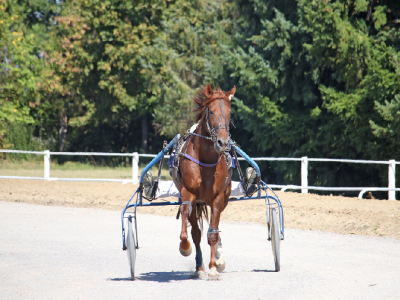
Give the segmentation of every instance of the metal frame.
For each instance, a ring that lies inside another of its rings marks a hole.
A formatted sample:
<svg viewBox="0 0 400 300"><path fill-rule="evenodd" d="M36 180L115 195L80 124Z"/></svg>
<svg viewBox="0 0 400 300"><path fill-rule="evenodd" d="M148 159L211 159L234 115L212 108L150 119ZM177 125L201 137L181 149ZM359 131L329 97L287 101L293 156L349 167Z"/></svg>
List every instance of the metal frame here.
<svg viewBox="0 0 400 300"><path fill-rule="evenodd" d="M135 227L135 243L137 250L139 247L138 240L136 216L136 210L138 206L157 206L180 205L182 204L181 200L174 202L155 202L143 203L142 192L143 181L145 173L149 170L161 160L176 143L180 137L179 133L168 145L163 148L157 155L143 170L140 177L139 187L127 203L121 213L122 233L123 250L127 249L125 241L125 233L124 218L126 213L134 215L133 216ZM266 206L266 210L267 224L269 224L271 206L272 207L278 206L280 235L282 241L284 238L284 219L282 206L278 197L275 193L266 183L259 179L258 186L257 196L247 197L248 196L228 198L230 202L250 200L264 199ZM246 160L251 166L255 168L257 174L257 178L261 179L261 173L257 163L253 160L240 148L231 141L231 145L232 149ZM269 189L275 196L271 196L266 193ZM135 203L131 204L131 202L136 195ZM268 232L268 239L270 239L270 232ZM261 195L263 190L266 195ZM129 209L133 209L133 211L129 211Z"/></svg>

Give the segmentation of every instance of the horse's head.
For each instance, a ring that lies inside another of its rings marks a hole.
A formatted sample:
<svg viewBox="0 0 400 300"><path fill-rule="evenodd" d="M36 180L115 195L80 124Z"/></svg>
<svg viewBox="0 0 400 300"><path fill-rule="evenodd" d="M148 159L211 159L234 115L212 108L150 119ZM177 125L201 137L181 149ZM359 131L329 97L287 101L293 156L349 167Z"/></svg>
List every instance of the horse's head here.
<svg viewBox="0 0 400 300"><path fill-rule="evenodd" d="M202 125L206 131L211 137L214 143L215 150L218 152L223 152L230 149L230 145L229 141L230 135L229 130L229 126L231 115L231 99L233 98L236 88L234 87L230 92L225 92L221 90L213 91L209 83L199 94L194 100L196 105L195 111L197 111L196 121L202 120Z"/></svg>

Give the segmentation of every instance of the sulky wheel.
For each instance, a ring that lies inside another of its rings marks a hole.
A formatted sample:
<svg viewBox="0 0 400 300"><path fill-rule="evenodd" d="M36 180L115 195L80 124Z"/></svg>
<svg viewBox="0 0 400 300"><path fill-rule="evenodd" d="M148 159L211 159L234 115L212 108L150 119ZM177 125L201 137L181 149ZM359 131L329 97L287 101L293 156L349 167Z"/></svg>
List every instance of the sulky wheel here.
<svg viewBox="0 0 400 300"><path fill-rule="evenodd" d="M269 205L268 208L268 209L266 213L267 218L267 222L268 236L268 241L271 241L271 225L270 227L271 220L270 222L271 209Z"/></svg>
<svg viewBox="0 0 400 300"><path fill-rule="evenodd" d="M131 277L132 280L134 280L135 272L136 251L136 247L135 243L134 234L132 228L132 217L128 215L128 228L126 240L127 252L130 269Z"/></svg>
<svg viewBox="0 0 400 300"><path fill-rule="evenodd" d="M272 208L271 211L270 220L271 240L272 248L274 257L275 265L275 271L278 272L280 271L280 243L279 230L276 212L275 208Z"/></svg>

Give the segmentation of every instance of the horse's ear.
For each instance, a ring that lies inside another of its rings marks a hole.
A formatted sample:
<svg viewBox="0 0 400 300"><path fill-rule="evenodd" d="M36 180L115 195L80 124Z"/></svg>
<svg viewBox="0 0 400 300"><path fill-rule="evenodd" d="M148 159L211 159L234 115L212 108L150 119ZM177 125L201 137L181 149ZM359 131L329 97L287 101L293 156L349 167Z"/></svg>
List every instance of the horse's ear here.
<svg viewBox="0 0 400 300"><path fill-rule="evenodd" d="M207 98L210 98L212 96L213 92L213 91L210 84L208 84L205 89L205 94Z"/></svg>
<svg viewBox="0 0 400 300"><path fill-rule="evenodd" d="M236 89L235 85L232 90L226 93L226 97L227 96L229 100L233 100L232 99L236 90Z"/></svg>

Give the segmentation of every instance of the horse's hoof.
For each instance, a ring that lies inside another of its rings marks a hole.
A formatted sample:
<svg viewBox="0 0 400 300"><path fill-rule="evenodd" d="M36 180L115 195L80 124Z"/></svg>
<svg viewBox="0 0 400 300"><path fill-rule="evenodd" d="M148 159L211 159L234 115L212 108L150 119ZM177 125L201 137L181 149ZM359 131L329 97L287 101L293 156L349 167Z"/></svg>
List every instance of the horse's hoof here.
<svg viewBox="0 0 400 300"><path fill-rule="evenodd" d="M187 245L182 245L182 242L180 243L179 250L182 255L186 257L191 255L192 251L192 247L190 242L188 240L187 242L189 245L189 247L186 246ZM184 246L185 246L187 247L181 247Z"/></svg>
<svg viewBox="0 0 400 300"><path fill-rule="evenodd" d="M225 269L225 261L223 256L222 255L222 248L218 248L220 249L217 249L216 258L217 258L216 265L217 265L216 267L218 272L223 272Z"/></svg>
<svg viewBox="0 0 400 300"><path fill-rule="evenodd" d="M194 277L200 279L207 279L207 276L205 272L203 271L196 271Z"/></svg>
<svg viewBox="0 0 400 300"><path fill-rule="evenodd" d="M217 271L216 267L212 267L209 272L208 276L208 280L217 280L221 279L219 277L219 273Z"/></svg>

